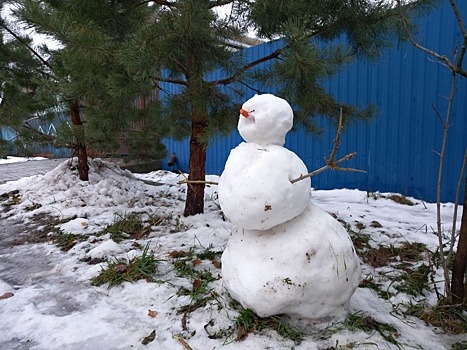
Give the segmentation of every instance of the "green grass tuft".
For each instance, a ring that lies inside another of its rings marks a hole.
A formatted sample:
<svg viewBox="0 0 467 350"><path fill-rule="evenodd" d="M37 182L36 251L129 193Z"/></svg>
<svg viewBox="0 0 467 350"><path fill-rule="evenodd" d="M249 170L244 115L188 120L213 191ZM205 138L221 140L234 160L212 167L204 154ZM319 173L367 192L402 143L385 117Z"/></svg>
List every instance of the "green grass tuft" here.
<svg viewBox="0 0 467 350"><path fill-rule="evenodd" d="M118 243L125 239L132 238L140 239L148 235L151 230L151 226L156 222L160 225L161 220L150 219L147 225L143 221L141 213L129 213L123 216L117 214L113 223L109 225L98 233L97 235L102 235L110 233L112 239L117 243Z"/></svg>
<svg viewBox="0 0 467 350"><path fill-rule="evenodd" d="M292 340L297 345L301 343L304 337L304 334L290 325L279 316L273 316L262 318L258 316L250 309L242 309L236 319L235 322L236 340L239 341L243 340L247 337L249 333L259 332L266 329L271 329L275 331L284 338Z"/></svg>
<svg viewBox="0 0 467 350"><path fill-rule="evenodd" d="M381 284L376 283L373 278L365 278L359 285L360 288L366 288L374 290L380 297L386 300L388 300L395 295L387 291L382 290L381 285Z"/></svg>
<svg viewBox="0 0 467 350"><path fill-rule="evenodd" d="M356 251L359 255L364 253L363 252L371 248L370 241L370 236L367 234L360 232L356 232L352 230L351 226L347 224L345 227L352 241Z"/></svg>
<svg viewBox="0 0 467 350"><path fill-rule="evenodd" d="M400 281L400 284L396 285L395 289L401 292L414 296L419 296L424 295L424 291L429 288L428 282L429 274L431 273L431 269L427 265L423 264L418 267L413 269L409 269L396 279L396 281Z"/></svg>
<svg viewBox="0 0 467 350"><path fill-rule="evenodd" d="M131 282L143 279L149 281L153 281L153 277L157 271L157 267L161 260L156 259L153 253L149 253L147 244L142 255L129 260L123 259L115 259L108 262L107 268L103 269L100 274L91 280L91 285L99 286L108 283L108 288L110 288L121 284L124 282Z"/></svg>
<svg viewBox="0 0 467 350"><path fill-rule="evenodd" d="M444 331L455 334L467 333L467 316L466 314L459 305L454 305L448 304L445 300L441 300L437 305L431 306L421 303L410 303L403 315L409 315L417 317L429 324L436 327L442 328Z"/></svg>
<svg viewBox="0 0 467 350"><path fill-rule="evenodd" d="M386 341L400 348L400 343L396 339L398 336L398 329L393 325L377 321L370 316L366 315L362 312L357 312L355 313L349 314L344 322L335 326L328 330L332 333L336 333L344 329L347 329L351 331L361 330L365 332L376 332L380 334Z"/></svg>
<svg viewBox="0 0 467 350"><path fill-rule="evenodd" d="M451 350L467 350L467 341L459 341L461 342L456 342L456 343L452 345Z"/></svg>
<svg viewBox="0 0 467 350"><path fill-rule="evenodd" d="M61 250L66 251L70 250L70 249L80 241L81 241L85 238L83 238L77 235L69 233L63 233L65 234L60 234L56 241L57 245L59 246Z"/></svg>

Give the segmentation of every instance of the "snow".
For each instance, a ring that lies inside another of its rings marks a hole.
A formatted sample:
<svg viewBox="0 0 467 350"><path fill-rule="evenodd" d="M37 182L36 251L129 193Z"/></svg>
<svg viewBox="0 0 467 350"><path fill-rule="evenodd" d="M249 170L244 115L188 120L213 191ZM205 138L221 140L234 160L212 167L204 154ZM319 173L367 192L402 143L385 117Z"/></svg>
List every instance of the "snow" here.
<svg viewBox="0 0 467 350"><path fill-rule="evenodd" d="M96 247L90 250L87 254L87 256L91 257L93 259L97 259L110 258L117 255L121 254L123 251L119 244L118 244L111 239L108 239L103 242Z"/></svg>
<svg viewBox="0 0 467 350"><path fill-rule="evenodd" d="M22 162L38 160L44 160L48 158L40 157L31 157L27 158L21 157L12 156L8 156L5 158L0 158L0 164L5 164Z"/></svg>
<svg viewBox="0 0 467 350"><path fill-rule="evenodd" d="M286 314L306 319L312 319L315 324L321 319L324 327L328 325L329 320L344 320L350 298L361 281L360 264L349 236L341 224L330 215L311 203L302 214L294 219L274 227L267 231L238 229L234 230L222 257L222 270L224 282L232 297L241 303L243 307L251 309L262 317L280 314Z"/></svg>
<svg viewBox="0 0 467 350"><path fill-rule="evenodd" d="M224 214L239 228L265 230L289 220L297 216L307 207L311 197L311 188L309 178L292 184L291 180L308 173L306 166L298 156L285 148L276 145L260 146L254 143L242 143L231 151L219 181L219 201Z"/></svg>
<svg viewBox="0 0 467 350"><path fill-rule="evenodd" d="M270 330L257 331L248 335L242 342L227 336L229 327L233 327L239 311L233 306L224 286L221 271L208 259L201 259L201 264L195 266L196 271L210 271L215 279L208 284L207 302L189 312L183 307L195 304L193 297L180 292L182 288L191 289L194 281L177 273L174 264L182 258L172 258L169 254L174 251L201 253L207 249L217 252L224 250L235 226L222 215L217 198L217 186L208 186L206 195L205 213L192 217L182 217L186 186L177 184L185 176L162 171L145 174L130 174L109 163L97 160L91 163L91 181L84 183L76 179L77 170L62 164L47 174L28 177L0 185L0 195L18 190L18 197L0 198L0 297L12 292L12 297L0 298L0 349L29 349L33 350L70 349L185 349L176 336L182 336L192 349L327 349L355 345L354 348L399 349L376 332L352 331L344 328L334 333L308 333L298 345ZM436 227L436 206L410 198L416 205L408 206L393 202L384 194L368 195L365 191L343 190L313 191L312 202L336 216L354 230L369 235L371 245L399 246L406 242L423 242L432 253L437 249L437 237L430 228ZM351 314L360 312L397 328L396 340L405 348L434 349L450 349L452 343L466 339L466 334L448 335L416 318L401 314L399 302L406 299L416 303L423 299L435 302L434 284L423 297L415 297L390 289L396 295L384 300L373 289L358 287L348 307ZM146 244L161 261L153 282L142 280L111 288L91 285L90 280L106 266L105 262L93 266L85 261L89 253L107 247L120 247L112 252L112 259L127 259L141 254ZM112 243L110 234L97 235L121 215L134 212L153 223L147 236L133 237ZM37 240L32 232L41 228L50 234L58 228L83 239L67 252L60 250L52 240ZM363 263L364 276L388 285L392 283L383 273L388 267L378 269ZM452 222L453 204L445 203L442 207L442 222L447 233ZM141 343L154 329L156 338L146 346ZM34 223L42 216L48 224L35 228ZM139 179L160 182L160 186L148 185ZM383 227L370 227L372 221L378 221ZM155 317L148 316L148 310L158 311ZM221 330L226 331L218 337L210 336ZM442 283L437 283L438 290L442 291ZM216 180L217 176L209 176L209 180ZM157 217L163 221L155 225ZM460 226L461 207L458 220Z"/></svg>

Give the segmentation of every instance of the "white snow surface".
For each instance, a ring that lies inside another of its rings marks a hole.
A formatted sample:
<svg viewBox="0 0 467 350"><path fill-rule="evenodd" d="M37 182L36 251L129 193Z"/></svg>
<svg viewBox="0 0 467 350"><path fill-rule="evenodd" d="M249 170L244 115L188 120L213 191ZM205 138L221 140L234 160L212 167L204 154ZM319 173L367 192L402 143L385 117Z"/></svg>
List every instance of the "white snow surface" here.
<svg viewBox="0 0 467 350"><path fill-rule="evenodd" d="M240 113L238 127L239 133L246 142L252 142L261 145L276 145L283 146L285 142L285 136L293 125L293 110L287 101L271 94L263 94L254 96L243 104L242 109L248 112L249 116L247 118Z"/></svg>
<svg viewBox="0 0 467 350"><path fill-rule="evenodd" d="M220 269L205 257L194 267L198 271L209 271L216 278L207 285L207 295L212 297L199 307L188 312L186 307L195 304L190 294L182 292L193 288L193 280L176 272L175 263L179 259L169 256L169 252L178 251L201 253L208 249L215 252L223 251L234 228L219 209L216 186L208 186L206 194L205 213L191 217L182 217L186 186L177 184L184 176L163 171L132 175L109 163L94 160L91 164L90 182L82 182L77 179L76 170L61 165L47 174L25 178L0 185L0 194L19 192L0 199L0 334L0 349L11 350L90 349L188 349L176 337L181 336L192 349L296 349L307 350L347 348L376 349L451 349L451 344L466 339L466 334L456 335L446 334L415 317L403 315L403 303L437 302L433 283L423 296L415 297L395 290L391 276L395 266L375 268L367 264L362 265L364 277L384 285L394 296L388 299L381 298L374 289L358 287L349 305L349 313L364 313L377 321L393 325L397 330L395 337L400 346L389 343L379 332L351 331L344 327L333 332L308 332L299 345L267 329L251 333L242 341L234 341L235 335L228 337L239 311L231 303L231 299L224 286ZM372 196L363 191L343 190L313 191L312 202L346 222L351 229L369 235L371 246L400 246L405 243L424 243L431 252L436 251L438 238L431 229L436 226L436 205L410 198L416 205L410 206L398 204L379 194ZM106 263L92 265L85 261L90 252L105 243L115 247L109 234L99 235L100 231L124 214L138 212L151 223L148 235L141 237L130 237L116 244L120 249L114 251L112 259L127 259L141 254L146 245L161 261L153 281L126 282L116 287L92 286L89 280L106 267ZM61 251L54 242L35 242L31 235L33 219L48 214L59 220L45 230L66 229L64 233L79 235L83 239L68 251ZM445 203L442 207L443 228L448 233L452 222L453 204ZM154 340L145 346L141 342L155 330ZM147 185L137 178L161 182L161 186ZM440 270L437 270L436 285L441 293ZM382 227L372 227L370 223L378 221ZM458 216L459 228L462 210L460 206ZM156 312L149 316L148 309Z"/></svg>
<svg viewBox="0 0 467 350"><path fill-rule="evenodd" d="M311 197L310 178L292 184L291 180L308 173L306 166L300 158L294 153L281 146L276 145L262 146L255 143L242 143L231 151L219 181L219 202L224 213L238 228L265 230L289 220L297 216L307 207Z"/></svg>
<svg viewBox="0 0 467 350"><path fill-rule="evenodd" d="M280 314L284 314L311 320L315 323L322 323L324 327L336 320L344 320L347 313L349 300L361 281L360 262L357 257L350 237L342 225L329 214L311 202L306 209L296 218L274 227L267 231L238 229L234 230L222 257L222 272L225 285L233 298L241 303L243 307L251 309L262 317Z"/></svg>
<svg viewBox="0 0 467 350"><path fill-rule="evenodd" d="M22 162L38 160L44 160L48 158L40 157L31 157L27 158L21 157L12 156L8 156L5 158L0 158L0 164L5 164Z"/></svg>

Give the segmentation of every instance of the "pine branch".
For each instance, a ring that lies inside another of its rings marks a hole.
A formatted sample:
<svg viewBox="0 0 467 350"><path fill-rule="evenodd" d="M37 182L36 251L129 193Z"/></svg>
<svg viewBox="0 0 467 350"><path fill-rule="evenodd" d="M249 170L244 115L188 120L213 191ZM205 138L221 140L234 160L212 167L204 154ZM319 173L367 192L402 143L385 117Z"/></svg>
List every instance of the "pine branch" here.
<svg viewBox="0 0 467 350"><path fill-rule="evenodd" d="M209 8L213 8L215 7L222 6L233 3L236 0L211 0L209 6Z"/></svg>
<svg viewBox="0 0 467 350"><path fill-rule="evenodd" d="M243 73L252 68L260 64L268 61L273 59L277 59L283 52L285 48L285 47L276 50L270 54L262 57L249 63L245 65L241 68L234 74L231 76L227 78L209 82L209 84L214 85L226 85L231 83L237 80Z"/></svg>
<svg viewBox="0 0 467 350"><path fill-rule="evenodd" d="M181 85L187 86L187 82L182 80L173 79L160 77L154 77L153 80L159 82L164 82L176 84Z"/></svg>
<svg viewBox="0 0 467 350"><path fill-rule="evenodd" d="M5 30L11 35L21 44L25 47L35 56L40 60L42 64L50 69L51 68L48 62L22 38L12 30L5 24L1 20L0 22L0 26Z"/></svg>
<svg viewBox="0 0 467 350"><path fill-rule="evenodd" d="M135 7L141 6L145 4L154 3L159 4L157 5L172 7L177 7L177 4L174 2L162 0L146 0L148 1L143 1L136 5Z"/></svg>
<svg viewBox="0 0 467 350"><path fill-rule="evenodd" d="M25 129L30 131L37 135L44 141L51 142L55 140L56 140L56 136L52 135L47 135L31 126L26 120L21 126L22 127Z"/></svg>
<svg viewBox="0 0 467 350"><path fill-rule="evenodd" d="M236 73L227 78L209 82L209 84L216 85L226 85L231 83L237 80L243 73L252 68L260 64L274 59L278 59L280 55L290 48L290 45L284 45L284 46L267 55L253 61L249 63L238 69ZM327 26L322 27L318 30L310 31L304 34L304 38L309 39L317 37L322 36L328 33L339 29L346 25L356 20L352 17L349 17L342 20ZM383 21L398 15L398 13L393 11L387 11L385 15L380 17L379 19L371 24L376 25Z"/></svg>

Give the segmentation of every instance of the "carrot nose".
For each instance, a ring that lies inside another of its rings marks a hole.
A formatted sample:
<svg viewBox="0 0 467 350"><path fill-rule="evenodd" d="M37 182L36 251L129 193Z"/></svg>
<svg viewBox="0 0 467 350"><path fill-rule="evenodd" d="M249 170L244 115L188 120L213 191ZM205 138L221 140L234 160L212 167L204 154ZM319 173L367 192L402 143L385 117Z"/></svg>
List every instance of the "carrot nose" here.
<svg viewBox="0 0 467 350"><path fill-rule="evenodd" d="M249 112L243 109L240 109L240 114L245 117L247 117L245 118L249 117Z"/></svg>

